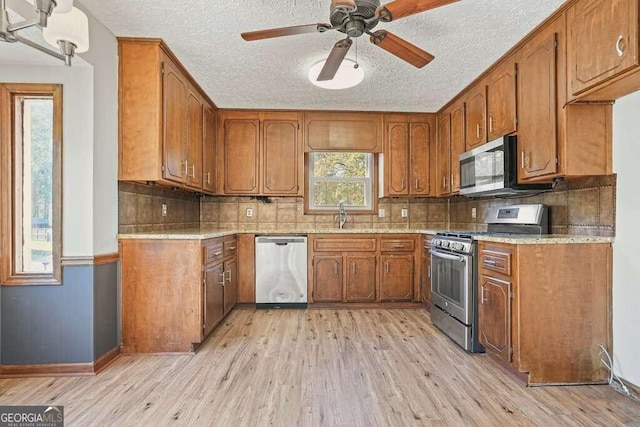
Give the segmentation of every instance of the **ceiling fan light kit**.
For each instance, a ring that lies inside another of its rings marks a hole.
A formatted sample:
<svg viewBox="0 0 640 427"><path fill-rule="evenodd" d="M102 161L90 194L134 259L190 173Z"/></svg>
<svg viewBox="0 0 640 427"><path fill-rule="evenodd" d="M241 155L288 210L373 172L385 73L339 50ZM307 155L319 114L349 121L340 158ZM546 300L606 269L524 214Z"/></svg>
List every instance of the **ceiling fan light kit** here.
<svg viewBox="0 0 640 427"><path fill-rule="evenodd" d="M7 0L0 0L0 41L12 43L20 42L56 58L64 61L67 66L71 66L71 60L76 53L86 52L89 48L89 37L88 18L83 12L73 6L73 0L28 0L35 6L38 17L14 24L10 24L7 6ZM45 41L59 50L59 53L19 35L18 31L37 26L42 27Z"/></svg>
<svg viewBox="0 0 640 427"><path fill-rule="evenodd" d="M348 89L356 86L362 82L364 78L364 72L360 66L354 61L350 59L344 59L339 65L333 78L328 80L319 80L318 78L328 60L329 59L320 61L312 66L308 73L308 78L311 83L323 89L336 90Z"/></svg>
<svg viewBox="0 0 640 427"><path fill-rule="evenodd" d="M312 71L316 67L322 67L316 72L309 71L309 79L318 86L325 87L321 83L326 83L338 78L343 62L352 60L345 59L352 44L351 38L358 38L365 34L370 35L370 42L410 64L417 68L422 68L434 59L434 56L401 38L385 30L371 31L381 22L389 22L420 13L455 2L460 0L397 0L381 5L379 0L332 0L330 10L330 24L314 24L242 33L243 40L250 41L315 32L323 33L334 29L347 35L347 38L336 43L328 58L324 61L313 66ZM358 70L357 65L346 68ZM316 80L311 80L312 73Z"/></svg>

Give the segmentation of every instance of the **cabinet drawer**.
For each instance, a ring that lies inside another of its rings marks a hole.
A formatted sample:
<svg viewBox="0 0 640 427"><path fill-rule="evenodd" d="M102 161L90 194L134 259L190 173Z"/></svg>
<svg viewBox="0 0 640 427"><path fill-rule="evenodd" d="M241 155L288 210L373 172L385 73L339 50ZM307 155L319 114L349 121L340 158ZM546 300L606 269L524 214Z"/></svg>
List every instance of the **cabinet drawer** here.
<svg viewBox="0 0 640 427"><path fill-rule="evenodd" d="M224 255L223 244L221 241L213 241L215 242L205 243L203 248L204 256L204 265L208 265L213 263L223 258Z"/></svg>
<svg viewBox="0 0 640 427"><path fill-rule="evenodd" d="M318 239L314 240L314 251L319 252L340 252L347 251L370 252L376 252L376 238L357 238L353 239L347 238L330 238L328 239Z"/></svg>
<svg viewBox="0 0 640 427"><path fill-rule="evenodd" d="M507 252L501 252L490 250L480 250L480 260L479 264L481 268L498 272L511 277L512 254Z"/></svg>
<svg viewBox="0 0 640 427"><path fill-rule="evenodd" d="M237 250L237 240L238 239L234 238L231 240L223 241L224 257L235 255Z"/></svg>
<svg viewBox="0 0 640 427"><path fill-rule="evenodd" d="M413 252L415 249L415 241L412 239L381 239L381 252Z"/></svg>

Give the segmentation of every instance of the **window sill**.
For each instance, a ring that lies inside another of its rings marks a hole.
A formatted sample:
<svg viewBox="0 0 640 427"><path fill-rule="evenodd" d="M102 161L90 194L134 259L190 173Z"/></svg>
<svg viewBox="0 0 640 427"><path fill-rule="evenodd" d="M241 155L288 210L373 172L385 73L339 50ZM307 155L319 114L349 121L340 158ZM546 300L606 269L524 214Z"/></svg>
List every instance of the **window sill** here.
<svg viewBox="0 0 640 427"><path fill-rule="evenodd" d="M2 286L8 287L11 286L53 286L62 285L62 281L56 278L49 275L44 276L38 275L22 275L18 276L13 276L2 280L0 284Z"/></svg>

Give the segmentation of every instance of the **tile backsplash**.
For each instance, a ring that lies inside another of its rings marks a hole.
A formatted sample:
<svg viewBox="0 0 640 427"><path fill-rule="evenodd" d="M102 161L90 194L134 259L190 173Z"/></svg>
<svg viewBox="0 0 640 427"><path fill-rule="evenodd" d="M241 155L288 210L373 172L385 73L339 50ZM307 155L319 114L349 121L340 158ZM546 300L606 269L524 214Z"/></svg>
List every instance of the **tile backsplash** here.
<svg viewBox="0 0 640 427"><path fill-rule="evenodd" d="M552 233L615 236L615 209L616 175L598 177L588 177L558 184L553 191L529 197L472 199L457 196L449 199L419 199L385 198L379 200L379 208L385 209L385 217L381 218L377 215L348 215L347 228L398 229L449 229L484 230L486 207L491 206L524 203L543 203L549 206ZM303 197L269 197L269 203L250 197L204 197L200 199L189 193L142 185L120 182L119 187L119 233L159 231L189 228L253 230L283 230L337 228L337 215L304 215ZM404 207L410 212L408 218L402 218L401 212ZM167 204L167 217L162 216L162 203ZM252 217L246 217L248 207L253 213ZM475 206L477 215L472 219L472 210Z"/></svg>

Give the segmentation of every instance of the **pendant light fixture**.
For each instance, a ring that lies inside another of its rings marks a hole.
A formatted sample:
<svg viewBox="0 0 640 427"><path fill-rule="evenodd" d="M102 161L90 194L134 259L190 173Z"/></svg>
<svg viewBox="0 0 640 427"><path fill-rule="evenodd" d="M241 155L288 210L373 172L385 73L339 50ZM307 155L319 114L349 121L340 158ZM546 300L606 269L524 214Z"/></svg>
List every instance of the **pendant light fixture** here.
<svg viewBox="0 0 640 427"><path fill-rule="evenodd" d="M20 42L59 59L64 61L67 66L71 66L71 60L76 53L86 52L89 48L89 39L88 18L83 12L73 6L73 0L29 0L35 7L38 17L14 24L9 23L7 4L7 0L0 0L0 41L12 43ZM34 26L40 26L43 30L43 38L52 46L59 49L60 54L17 34L19 31Z"/></svg>

